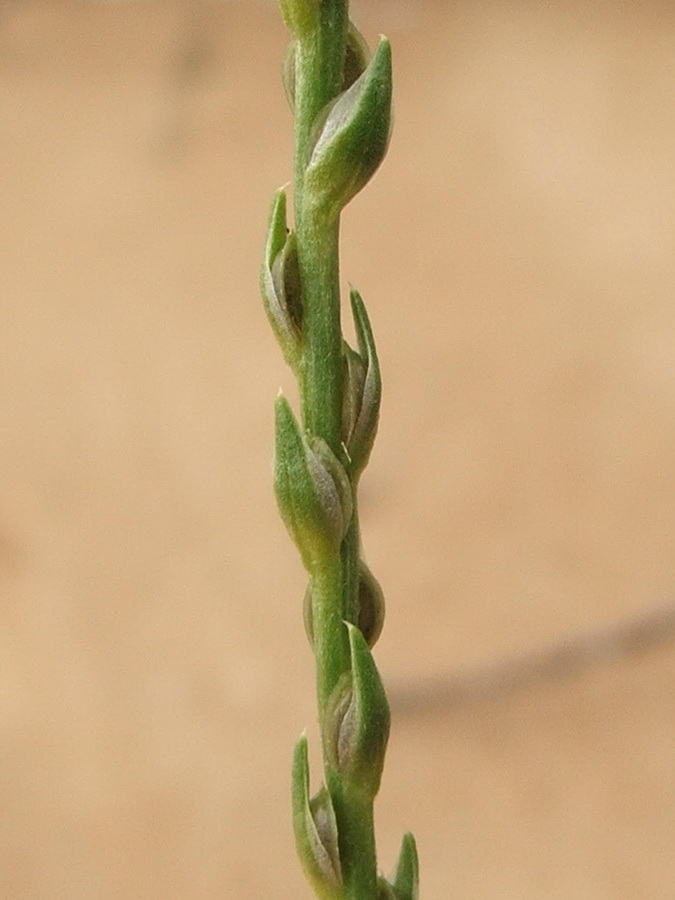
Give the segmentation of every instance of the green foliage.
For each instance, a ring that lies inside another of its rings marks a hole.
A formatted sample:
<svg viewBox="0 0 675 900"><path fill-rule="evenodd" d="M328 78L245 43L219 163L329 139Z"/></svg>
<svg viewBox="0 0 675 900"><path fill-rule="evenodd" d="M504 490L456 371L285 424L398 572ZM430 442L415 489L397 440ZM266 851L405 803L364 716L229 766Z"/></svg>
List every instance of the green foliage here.
<svg viewBox="0 0 675 900"><path fill-rule="evenodd" d="M291 368L295 370L299 361L301 348L302 305L296 237L288 232L286 222L286 192L280 189L275 195L270 216L268 235L261 275L261 291L267 315L285 359Z"/></svg>
<svg viewBox="0 0 675 900"><path fill-rule="evenodd" d="M352 514L352 500L351 487L345 470L323 439L315 435L303 433L285 397L281 393L276 401L275 489L280 512L290 534L300 552L307 571L312 572L321 566L324 559L339 550Z"/></svg>
<svg viewBox="0 0 675 900"><path fill-rule="evenodd" d="M383 685L370 650L360 629L348 623L350 650L350 669L343 674L326 706L323 723L323 739L324 747L332 766L351 791L374 798L379 789L390 725L389 707Z"/></svg>
<svg viewBox="0 0 675 900"><path fill-rule="evenodd" d="M355 477L363 470L368 462L377 431L381 398L381 375L372 330L365 306L359 293L352 288L350 297L359 350L358 354L345 343L344 353L345 367L343 405L343 425L344 441L351 463L351 471Z"/></svg>
<svg viewBox="0 0 675 900"><path fill-rule="evenodd" d="M292 36L283 71L284 88L295 115L295 221L289 230L285 190L274 196L261 274L261 289L266 312L285 359L299 380L301 421L281 394L276 405L275 490L280 512L310 577L304 604L305 625L315 657L325 784L311 796L307 742L303 735L295 749L292 780L293 824L300 863L320 900L418 900L418 868L414 839L406 834L392 882L378 875L373 822L373 802L380 785L390 725L388 700L371 651L383 627L384 607L382 589L362 558L357 509L357 484L370 456L377 430L381 395L380 370L370 321L361 295L352 288L350 298L358 346L352 348L341 334L338 232L340 212L372 177L386 154L391 128L392 72L390 43L383 37L371 59L365 40L348 18L348 0L280 0L281 11Z"/></svg>
<svg viewBox="0 0 675 900"><path fill-rule="evenodd" d="M330 795L324 787L313 799L309 794L309 769L307 739L304 735L297 742L293 760L292 787L293 823L298 854L304 870L319 897L323 900L336 900L341 896L342 878L338 844L337 823Z"/></svg>
<svg viewBox="0 0 675 900"><path fill-rule="evenodd" d="M419 864L415 839L412 834L408 833L404 835L398 862L393 880L393 886L396 897L400 900L418 900L419 894Z"/></svg>
<svg viewBox="0 0 675 900"><path fill-rule="evenodd" d="M305 176L306 201L319 208L331 217L337 216L341 210L370 180L384 158L389 142L391 122L392 77L390 44L386 38L382 38L375 54L365 70L350 87L327 106L314 123L312 145Z"/></svg>

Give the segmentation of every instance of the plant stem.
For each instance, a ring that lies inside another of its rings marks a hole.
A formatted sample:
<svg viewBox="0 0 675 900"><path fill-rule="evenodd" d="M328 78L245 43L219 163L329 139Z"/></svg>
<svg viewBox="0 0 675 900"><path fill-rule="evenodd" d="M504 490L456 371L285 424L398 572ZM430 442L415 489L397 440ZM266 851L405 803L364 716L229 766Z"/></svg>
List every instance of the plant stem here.
<svg viewBox="0 0 675 900"><path fill-rule="evenodd" d="M348 0L320 0L319 22L317 27L302 37L297 46L295 96L296 135L295 178L296 197L302 196L305 166L308 160L311 132L317 116L322 109L339 94L342 84L348 21ZM299 225L297 217L301 212L301 207L296 209L296 221Z"/></svg>
<svg viewBox="0 0 675 900"><path fill-rule="evenodd" d="M313 125L319 113L339 92L342 83L348 18L346 0L328 0L321 4L320 28L297 45L295 95L295 213L300 281L303 286L303 329L305 345L299 376L303 426L306 430L323 438L336 456L344 461L342 442L343 371L339 273L339 217L329 217L305 197L304 180ZM319 709L323 709L341 674L349 669L348 641L342 622L354 603L353 596L345 596L347 587L354 593L357 587L346 583L342 573L356 569L358 546L346 541L339 556L314 576L312 583L314 634Z"/></svg>
<svg viewBox="0 0 675 900"><path fill-rule="evenodd" d="M342 344L340 320L339 259L339 218L328 217L307 200L304 189L305 173L309 155L313 126L319 113L340 91L345 54L347 21L347 0L325 0L321 4L319 27L297 44L295 74L295 221L297 234L300 277L303 288L303 324L306 346L300 377L304 427L323 438L336 455L341 456L342 374Z"/></svg>
<svg viewBox="0 0 675 900"><path fill-rule="evenodd" d="M303 285L303 328L306 343L300 373L300 387L303 423L307 430L323 438L338 458L345 457L341 445L342 391L342 342L340 322L339 261L339 222L325 222L309 204L305 204L301 187L296 192L296 222L300 278Z"/></svg>
<svg viewBox="0 0 675 900"><path fill-rule="evenodd" d="M332 559L327 561L314 575L311 582L312 598L313 640L316 663L317 696L319 709L324 710L340 677L349 667L349 651L343 623L342 574L343 569L341 557L337 555Z"/></svg>
<svg viewBox="0 0 675 900"><path fill-rule="evenodd" d="M340 211L372 176L387 151L391 106L391 51L384 38L371 60L364 40L348 19L348 0L278 0L293 37L285 83L295 111L295 230L287 232L285 192L278 193L273 208L262 276L263 300L284 355L296 374L300 391L301 427L282 396L277 405L275 484L280 510L310 576L308 625L316 662L316 683L326 787L310 798L306 738L297 742L293 772L293 818L299 857L321 900L417 900L414 842L407 838L393 885L378 877L372 805L379 787L389 729L389 706L370 649L379 634L383 612L382 591L362 560L357 507L357 484L375 438L380 402L379 368L367 314L361 296L352 291L352 309L358 337L358 352L345 344L341 327L339 254Z"/></svg>
<svg viewBox="0 0 675 900"><path fill-rule="evenodd" d="M334 806L338 823L343 874L345 888L343 896L344 900L374 900L377 896L377 870L374 828L373 804L371 799L364 798L345 789L339 778L327 770L327 780Z"/></svg>

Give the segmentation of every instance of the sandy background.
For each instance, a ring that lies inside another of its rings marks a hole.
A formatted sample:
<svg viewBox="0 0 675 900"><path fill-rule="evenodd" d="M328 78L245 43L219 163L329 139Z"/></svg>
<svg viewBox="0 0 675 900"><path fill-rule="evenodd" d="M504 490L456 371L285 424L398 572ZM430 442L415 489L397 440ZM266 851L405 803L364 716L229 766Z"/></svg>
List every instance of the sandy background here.
<svg viewBox="0 0 675 900"><path fill-rule="evenodd" d="M353 14L370 41L387 32L396 53L396 130L387 164L345 215L343 274L363 291L378 337L386 390L380 436L362 488L366 556L387 591L389 617L376 654L391 692L394 724L377 819L382 866L390 870L403 829L414 829L421 847L423 900L671 900L675 895L675 651L666 623L658 643L623 655L610 629L672 604L675 587L675 10L670 3L353 0ZM307 725L316 751L311 660L300 620L304 573L278 519L271 490L272 403L279 385L291 386L258 301L258 265L270 197L291 173L291 121L277 73L287 40L273 1L88 3L71 0L4 0L0 9L0 895L7 900L299 900L310 895L293 856L287 785L292 745ZM610 638L571 645L592 664L526 684L512 684L498 663L609 628Z"/></svg>

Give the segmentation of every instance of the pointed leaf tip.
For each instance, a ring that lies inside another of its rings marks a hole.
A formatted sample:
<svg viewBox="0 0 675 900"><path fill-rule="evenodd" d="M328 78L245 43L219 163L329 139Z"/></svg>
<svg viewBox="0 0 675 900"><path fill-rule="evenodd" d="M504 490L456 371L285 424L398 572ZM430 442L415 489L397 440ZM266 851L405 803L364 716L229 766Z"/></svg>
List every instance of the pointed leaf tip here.
<svg viewBox="0 0 675 900"><path fill-rule="evenodd" d="M419 863L415 837L409 832L404 835L393 881L393 886L397 900L419 900Z"/></svg>
<svg viewBox="0 0 675 900"><path fill-rule="evenodd" d="M265 250L265 261L270 268L275 257L282 249L287 237L287 196L284 187L275 191L270 212L266 245Z"/></svg>
<svg viewBox="0 0 675 900"><path fill-rule="evenodd" d="M286 213L286 191L282 189L275 194L270 215L261 276L261 292L265 311L287 363L295 370L299 362L301 351L303 306L299 269L296 236L288 231Z"/></svg>
<svg viewBox="0 0 675 900"><path fill-rule="evenodd" d="M339 770L344 781L354 790L374 798L379 789L390 725L390 713L384 687L367 643L359 628L346 621L349 636L351 663L351 669L339 680L326 708L323 725L325 746L335 768Z"/></svg>
<svg viewBox="0 0 675 900"><path fill-rule="evenodd" d="M342 878L338 846L337 825L331 799L326 789L322 788L314 798L309 797L309 766L307 737L303 734L298 740L294 752L292 774L292 796L293 824L298 855L304 870L316 893L323 900L335 900L339 897Z"/></svg>
<svg viewBox="0 0 675 900"><path fill-rule="evenodd" d="M348 89L329 105L320 116L315 127L316 135L305 174L305 193L310 200L334 217L361 190L374 174L386 154L390 137L392 85L391 46L387 38L382 38L373 57L365 70Z"/></svg>
<svg viewBox="0 0 675 900"><path fill-rule="evenodd" d="M306 568L311 572L326 556L338 551L350 521L353 507L351 486L343 467L324 441L317 437L303 433L284 395L280 394L276 400L275 488L280 514L300 552Z"/></svg>
<svg viewBox="0 0 675 900"><path fill-rule="evenodd" d="M344 440L352 461L352 471L358 477L368 463L378 428L382 389L380 369L372 329L365 305L360 294L351 287L350 298L359 350L357 354L349 348L346 357L347 365L345 399L347 406L344 425L345 433Z"/></svg>

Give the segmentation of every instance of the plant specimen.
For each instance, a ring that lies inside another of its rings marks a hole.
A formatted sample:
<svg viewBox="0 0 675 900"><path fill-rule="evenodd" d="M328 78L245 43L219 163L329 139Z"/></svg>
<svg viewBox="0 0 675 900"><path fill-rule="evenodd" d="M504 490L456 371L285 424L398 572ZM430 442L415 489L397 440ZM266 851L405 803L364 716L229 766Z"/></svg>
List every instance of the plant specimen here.
<svg viewBox="0 0 675 900"><path fill-rule="evenodd" d="M305 624L316 662L318 705L325 785L311 797L306 737L301 737L295 749L292 778L293 823L300 860L317 896L326 900L418 900L418 863L413 835L406 834L392 881L378 875L372 805L379 788L389 730L389 705L371 650L382 628L384 609L382 590L362 558L357 505L357 486L370 454L377 428L381 393L380 372L369 319L361 296L352 288L350 297L358 348L352 348L342 336L339 272L339 230L341 210L370 179L386 154L390 134L392 80L390 43L383 37L371 58L364 38L349 19L348 0L279 0L283 17L293 37L284 66L284 84L295 118L294 224L288 230L286 191L277 191L272 207L261 278L265 308L283 354L298 380L301 409L299 422L283 394L276 403L275 488L280 512L310 578L305 598Z"/></svg>

